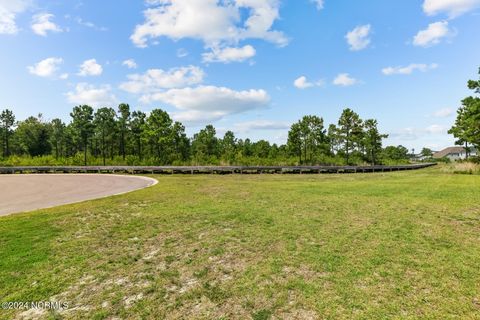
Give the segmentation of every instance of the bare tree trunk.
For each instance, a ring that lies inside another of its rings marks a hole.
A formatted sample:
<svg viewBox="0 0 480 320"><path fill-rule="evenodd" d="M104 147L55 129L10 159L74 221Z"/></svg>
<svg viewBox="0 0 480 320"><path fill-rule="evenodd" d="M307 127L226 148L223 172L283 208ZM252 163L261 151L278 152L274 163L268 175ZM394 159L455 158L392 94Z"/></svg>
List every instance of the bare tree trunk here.
<svg viewBox="0 0 480 320"><path fill-rule="evenodd" d="M124 161L126 156L125 153L125 134L123 130L123 129L122 127L121 138L121 150L123 159Z"/></svg>
<svg viewBox="0 0 480 320"><path fill-rule="evenodd" d="M86 138L84 141L84 166L87 166L87 151L88 143Z"/></svg>
<svg viewBox="0 0 480 320"><path fill-rule="evenodd" d="M141 141L139 138L137 143L138 147L138 152L139 158L141 161L143 157L142 156L142 150Z"/></svg>
<svg viewBox="0 0 480 320"><path fill-rule="evenodd" d="M105 146L105 135L103 131L102 132L102 150L103 164L105 167L106 163Z"/></svg>
<svg viewBox="0 0 480 320"><path fill-rule="evenodd" d="M5 138L4 153L4 157L8 157L10 154L9 146L9 142L8 127L6 127L5 130Z"/></svg>

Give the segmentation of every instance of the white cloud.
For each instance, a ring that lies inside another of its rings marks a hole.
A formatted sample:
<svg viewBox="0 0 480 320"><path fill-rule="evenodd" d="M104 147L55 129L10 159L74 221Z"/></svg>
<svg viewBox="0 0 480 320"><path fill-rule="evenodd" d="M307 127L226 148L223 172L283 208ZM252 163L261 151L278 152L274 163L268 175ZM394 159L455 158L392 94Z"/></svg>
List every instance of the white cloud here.
<svg viewBox="0 0 480 320"><path fill-rule="evenodd" d="M324 0L309 0L314 3L315 3L318 10L322 10L324 7Z"/></svg>
<svg viewBox="0 0 480 320"><path fill-rule="evenodd" d="M109 30L105 27L100 27L95 24L94 23L90 21L86 21L79 17L75 18L75 20L78 24L86 27L95 29L101 31L106 31Z"/></svg>
<svg viewBox="0 0 480 320"><path fill-rule="evenodd" d="M434 124L424 128L414 128L410 127L404 128L394 132L390 133L390 138L396 139L402 141L409 141L418 140L425 137L429 135L437 135L442 134L446 135L449 127L436 124Z"/></svg>
<svg viewBox="0 0 480 320"><path fill-rule="evenodd" d="M299 89L306 89L315 86L323 86L324 84L323 80L322 82L321 80L314 83L314 82L307 81L309 80L304 76L300 76L300 77L296 79L293 83L294 86Z"/></svg>
<svg viewBox="0 0 480 320"><path fill-rule="evenodd" d="M455 114L455 110L452 108L443 108L438 110L433 113L433 116L437 118L446 118L451 116Z"/></svg>
<svg viewBox="0 0 480 320"><path fill-rule="evenodd" d="M338 75L337 76L333 82L334 85L343 86L351 86L359 82L354 78L352 77L347 73L342 73Z"/></svg>
<svg viewBox="0 0 480 320"><path fill-rule="evenodd" d="M123 83L119 86L123 90L132 93L139 93L146 94L159 91L163 89L179 88L201 83L205 75L202 69L194 66L187 66L189 67L174 68L167 71L160 69L150 69L142 74L132 74L127 76L129 81Z"/></svg>
<svg viewBox="0 0 480 320"><path fill-rule="evenodd" d="M313 86L314 84L310 82L308 82L307 78L304 76L302 76L298 78L294 81L294 86L297 88L301 89L305 89Z"/></svg>
<svg viewBox="0 0 480 320"><path fill-rule="evenodd" d="M424 12L428 15L435 15L440 13L444 13L448 14L450 18L454 18L474 9L480 7L480 0L425 0L423 6Z"/></svg>
<svg viewBox="0 0 480 320"><path fill-rule="evenodd" d="M1 7L0 8L0 34L16 34L18 31L18 29L15 22L15 13L11 12L8 11Z"/></svg>
<svg viewBox="0 0 480 320"><path fill-rule="evenodd" d="M0 0L0 7L7 11L14 12L22 12L29 8L31 6L32 2L31 0Z"/></svg>
<svg viewBox="0 0 480 320"><path fill-rule="evenodd" d="M31 74L33 74L40 77L50 77L54 76L59 67L63 62L63 59L61 58L54 57L50 57L39 62L32 66L28 66L27 68Z"/></svg>
<svg viewBox="0 0 480 320"><path fill-rule="evenodd" d="M194 88L190 87L179 89L173 89L143 97L143 102L147 102L159 101L173 106L180 110L180 112L173 113L174 118L179 121L192 122L211 121L218 120L228 115L242 113L248 111L265 107L269 104L270 98L266 91L253 89L242 91L236 91L225 87L207 86L199 86Z"/></svg>
<svg viewBox="0 0 480 320"><path fill-rule="evenodd" d="M404 67L400 66L394 67L387 67L383 69L382 68L382 73L386 75L393 75L397 74L404 75L409 75L413 73L416 70L423 72L426 72L430 70L436 69L438 66L437 64L411 64L409 65Z"/></svg>
<svg viewBox="0 0 480 320"><path fill-rule="evenodd" d="M69 74L68 73L64 73L60 75L59 78L63 80L65 80L69 78Z"/></svg>
<svg viewBox="0 0 480 320"><path fill-rule="evenodd" d="M435 124L430 126L426 128L425 127L425 132L429 134L446 134L448 130L449 129L445 126Z"/></svg>
<svg viewBox="0 0 480 320"><path fill-rule="evenodd" d="M102 66L101 65L97 63L96 59L91 59L84 61L81 66L80 64L80 69L78 75L83 76L98 76L102 74L103 70Z"/></svg>
<svg viewBox="0 0 480 320"><path fill-rule="evenodd" d="M416 46L429 47L437 44L441 42L442 38L444 38L452 34L449 28L449 23L446 21L439 21L441 22L430 23L427 29L419 31L413 40L413 44Z"/></svg>
<svg viewBox="0 0 480 320"><path fill-rule="evenodd" d="M212 48L212 51L203 54L203 62L220 62L224 63L237 62L242 62L255 56L256 52L255 48L250 45L246 45L243 47L236 47L216 48Z"/></svg>
<svg viewBox="0 0 480 320"><path fill-rule="evenodd" d="M409 141L416 140L420 138L419 133L420 135L420 130L414 129L416 128L407 127L394 132L389 133L389 138L396 139L404 141Z"/></svg>
<svg viewBox="0 0 480 320"><path fill-rule="evenodd" d="M42 14L37 14L33 16L32 24L31 27L34 33L41 36L47 36L48 31L53 32L61 32L63 31L60 27L50 20L54 18L54 15L49 13L40 13Z"/></svg>
<svg viewBox="0 0 480 320"><path fill-rule="evenodd" d="M345 37L350 47L350 50L355 51L359 51L364 49L367 48L371 41L369 37L371 29L371 25L369 24L367 25L358 26L350 32L349 31Z"/></svg>
<svg viewBox="0 0 480 320"><path fill-rule="evenodd" d="M21 13L28 9L31 5L31 0L0 0L0 34L8 34L12 35L18 33L19 30L17 26L15 21L17 14Z"/></svg>
<svg viewBox="0 0 480 320"><path fill-rule="evenodd" d="M183 48L181 48L177 50L177 57L182 58L188 56L189 52L185 49Z"/></svg>
<svg viewBox="0 0 480 320"><path fill-rule="evenodd" d="M84 21L82 18L78 17L75 20L78 24L89 28L94 28L96 27L94 23L89 21Z"/></svg>
<svg viewBox="0 0 480 320"><path fill-rule="evenodd" d="M123 60L122 65L125 66L130 69L135 69L137 68L137 64L134 59L128 59L124 61Z"/></svg>
<svg viewBox="0 0 480 320"><path fill-rule="evenodd" d="M130 38L137 47L144 47L148 46L148 40L164 36L175 40L183 38L190 38L202 40L208 48L221 44L235 44L242 40L253 38L266 40L281 46L286 45L288 41L282 32L272 30L273 23L279 18L279 0L233 0L227 1L205 0L155 0L148 3L155 6L144 11L145 20L143 24L137 25Z"/></svg>
<svg viewBox="0 0 480 320"><path fill-rule="evenodd" d="M252 121L243 122L239 123L236 123L234 127L234 131L238 132L245 133L256 130L284 130L289 128L290 126L289 124L285 122L265 120L254 120Z"/></svg>
<svg viewBox="0 0 480 320"><path fill-rule="evenodd" d="M86 83L80 83L75 86L75 91L71 91L66 93L67 101L73 104L86 104L94 107L107 106L111 106L117 103L117 99L114 94L111 93L111 87L107 85L98 87L93 86Z"/></svg>

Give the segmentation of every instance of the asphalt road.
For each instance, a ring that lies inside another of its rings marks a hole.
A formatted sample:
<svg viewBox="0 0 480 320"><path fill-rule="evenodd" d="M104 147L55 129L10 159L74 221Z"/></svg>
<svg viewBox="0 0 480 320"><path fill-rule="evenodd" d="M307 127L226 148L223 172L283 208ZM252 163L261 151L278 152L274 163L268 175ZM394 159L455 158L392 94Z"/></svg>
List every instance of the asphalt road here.
<svg viewBox="0 0 480 320"><path fill-rule="evenodd" d="M29 174L25 175L0 175L0 216L46 208L109 196L128 192L148 187L156 183L155 179L137 176L106 175L88 174Z"/></svg>

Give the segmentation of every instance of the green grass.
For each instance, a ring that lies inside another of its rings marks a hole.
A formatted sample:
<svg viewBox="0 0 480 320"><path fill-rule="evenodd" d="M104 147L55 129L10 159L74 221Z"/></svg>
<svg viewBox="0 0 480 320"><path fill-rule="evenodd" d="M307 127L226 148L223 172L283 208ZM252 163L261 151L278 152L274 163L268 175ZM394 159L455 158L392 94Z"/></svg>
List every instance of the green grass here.
<svg viewBox="0 0 480 320"><path fill-rule="evenodd" d="M0 301L58 300L69 302L71 309L61 313L49 312L35 314L43 318L103 319L118 317L124 319L268 319L272 318L289 319L480 319L480 177L473 175L453 175L435 168L419 171L382 174L348 175L157 176L160 183L153 187L125 195L30 213L0 218ZM22 311L0 310L0 318L7 319L20 315Z"/></svg>

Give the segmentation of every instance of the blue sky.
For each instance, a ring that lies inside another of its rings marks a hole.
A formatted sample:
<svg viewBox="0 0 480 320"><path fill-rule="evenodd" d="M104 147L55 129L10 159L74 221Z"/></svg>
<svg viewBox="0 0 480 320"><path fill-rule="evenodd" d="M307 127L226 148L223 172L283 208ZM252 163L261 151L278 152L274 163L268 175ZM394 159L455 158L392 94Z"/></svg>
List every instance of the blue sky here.
<svg viewBox="0 0 480 320"><path fill-rule="evenodd" d="M453 138L445 134L453 122L461 99L470 94L465 81L477 77L480 53L478 34L480 26L480 0L378 0L362 1L340 0L217 0L78 1L0 0L0 108L12 108L19 120L40 112L48 119L59 117L67 121L73 105L114 106L121 102L129 103L132 108L147 111L161 107L186 125L188 133L192 134L212 122L220 135L231 129L239 136L285 143L289 125L307 113L323 116L326 124L336 122L343 108L350 107L364 118L378 118L382 132L391 134L386 144L400 144L418 150L424 146L439 149L453 144Z"/></svg>

